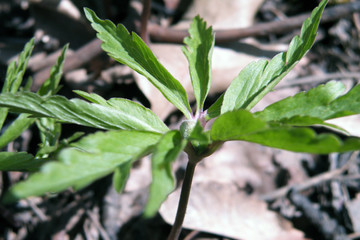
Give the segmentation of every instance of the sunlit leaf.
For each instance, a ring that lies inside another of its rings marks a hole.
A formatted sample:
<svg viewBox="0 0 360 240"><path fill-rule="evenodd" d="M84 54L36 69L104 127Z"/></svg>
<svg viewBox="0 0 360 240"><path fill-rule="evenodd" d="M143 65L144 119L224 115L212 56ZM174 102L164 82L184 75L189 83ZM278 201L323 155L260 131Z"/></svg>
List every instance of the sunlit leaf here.
<svg viewBox="0 0 360 240"><path fill-rule="evenodd" d="M360 113L360 85L358 85L353 88L346 94L342 96L345 90L345 86L341 82L331 81L324 85L321 85L306 92L299 93L292 97L288 97L269 106L262 111L255 113L256 116L266 121L281 121L282 119L291 118L295 116L306 116L323 120L346 116Z"/></svg>
<svg viewBox="0 0 360 240"><path fill-rule="evenodd" d="M20 114L16 120L12 122L12 124L4 130L0 137L0 148L7 145L10 142L14 140L21 135L21 133L31 126L34 123L35 119L29 117L29 114ZM65 45L60 56L59 57L56 64L52 68L50 73L50 77L42 84L38 92L39 95L45 95L52 94L56 93L60 81L66 52L68 48L68 45ZM30 88L32 80L29 80L25 89ZM1 108L0 113L6 108ZM23 66L23 72L27 66ZM24 48L27 49L27 47Z"/></svg>
<svg viewBox="0 0 360 240"><path fill-rule="evenodd" d="M163 94L165 98L180 110L187 118L191 118L191 111L186 92L178 80L175 79L160 63L146 44L142 40L139 36L134 33L131 36L124 26L120 24L116 26L109 20L100 20L93 11L85 7L85 13L93 28L98 32L97 37L103 41L102 48L113 58L121 63L128 65L131 68L144 76Z"/></svg>
<svg viewBox="0 0 360 240"><path fill-rule="evenodd" d="M34 47L34 39L31 39L25 46L23 51L20 54L17 63L16 62L16 61L11 62L7 70L5 82L2 91L2 93L9 92L13 93L17 92L22 82L26 69L28 61L30 58L32 51Z"/></svg>
<svg viewBox="0 0 360 240"><path fill-rule="evenodd" d="M175 181L172 173L171 164L178 156L181 151L183 150L186 145L187 141L183 139L179 131L170 131L164 135L155 148L152 158L152 182L150 188L150 192L148 201L145 210L144 215L148 217L153 216L157 211L160 207L161 203L166 200L166 197L174 190L175 186Z"/></svg>
<svg viewBox="0 0 360 240"><path fill-rule="evenodd" d="M23 77L25 73L28 61L34 47L34 39L31 39L25 46L23 50L20 54L17 63L15 60L10 63L7 69L7 71L5 81L1 92L4 93L10 92L13 93L17 92L23 80ZM8 110L9 109L4 108L0 108L0 129L1 129L7 116Z"/></svg>
<svg viewBox="0 0 360 240"><path fill-rule="evenodd" d="M275 86L297 63L306 53L310 49L314 42L321 15L327 3L327 0L323 0L318 7L313 10L311 17L306 20L303 25L300 36L296 36L292 41L287 52L279 54L269 61L261 60L251 63L243 69L233 81L225 93L221 107L221 114L230 111L241 109L245 109L249 110L265 96L268 92L272 90ZM219 116L214 114L218 112L219 104L211 110L213 118Z"/></svg>
<svg viewBox="0 0 360 240"><path fill-rule="evenodd" d="M39 149L37 152L36 156L37 158L40 157L44 156L47 158L54 158L57 154L59 152L63 149L69 147L72 142L76 141L81 138L84 134L84 132L74 132L70 137L61 139L61 140L56 142L55 144L49 145L40 144Z"/></svg>
<svg viewBox="0 0 360 240"><path fill-rule="evenodd" d="M69 46L67 43L63 48L61 53L57 60L56 64L51 68L50 72L50 76L41 86L38 92L38 94L42 96L49 95L53 95L57 93L59 87L59 83L61 79L63 71L63 67L65 60L65 56Z"/></svg>
<svg viewBox="0 0 360 240"><path fill-rule="evenodd" d="M39 144L41 147L52 146L56 146L60 138L61 132L61 124L56 121L55 119L51 118L41 118L36 120L36 124L38 128L40 131L40 137L41 143Z"/></svg>
<svg viewBox="0 0 360 240"><path fill-rule="evenodd" d="M91 103L78 99L69 100L61 96L56 96L42 97L34 93L28 92L14 94L6 93L0 95L0 106L7 107L12 111L25 113L29 113L36 117L50 117L65 122L103 129L131 129L152 131L159 132L164 132L168 130L165 124L152 112L141 105L126 99L110 99L107 106Z"/></svg>
<svg viewBox="0 0 360 240"><path fill-rule="evenodd" d="M253 142L267 146L297 152L304 152L320 154L327 154L333 152L340 152L356 150L360 149L360 138L354 137L346 137L342 139L334 133L325 133L317 134L312 128L306 127L297 127L286 125L279 123L267 123L246 110L236 110L238 111L229 112L222 115L214 122L211 131L211 137L213 141L222 141L237 140Z"/></svg>
<svg viewBox="0 0 360 240"><path fill-rule="evenodd" d="M89 93L79 90L74 90L75 93L93 103L94 103L102 105L107 105L105 99L99 95L94 93Z"/></svg>
<svg viewBox="0 0 360 240"><path fill-rule="evenodd" d="M187 46L182 48L183 51L188 60L189 64L189 70L194 93L197 103L197 112L202 111L203 109L204 102L209 91L211 83L211 78L212 74L211 70L212 54L215 41L214 35L211 27L206 28L206 22L197 15L193 20L193 21L189 29L190 36L184 39L184 41Z"/></svg>
<svg viewBox="0 0 360 240"><path fill-rule="evenodd" d="M41 171L33 174L26 180L15 185L5 196L4 201L9 202L19 199L31 196L38 196L48 192L58 192L66 189L72 186L76 189L84 187L94 181L112 172L119 166L125 163L141 157L149 153L153 147L159 140L161 135L156 133L133 131L110 131L106 132L98 132L87 136L83 138L78 142L73 144L73 148L68 148L61 151L58 157L59 161L47 163L41 169Z"/></svg>

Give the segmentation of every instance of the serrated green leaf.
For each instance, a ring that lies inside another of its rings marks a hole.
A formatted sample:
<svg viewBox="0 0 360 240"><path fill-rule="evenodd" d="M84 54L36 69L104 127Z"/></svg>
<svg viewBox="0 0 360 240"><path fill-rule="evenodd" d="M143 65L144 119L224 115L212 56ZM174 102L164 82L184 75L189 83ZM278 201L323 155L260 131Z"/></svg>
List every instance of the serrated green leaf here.
<svg viewBox="0 0 360 240"><path fill-rule="evenodd" d="M55 119L51 118L41 118L36 120L36 124L38 128L40 131L41 147L45 147L50 146L48 147L56 146L58 143L61 133L61 124L56 121Z"/></svg>
<svg viewBox="0 0 360 240"><path fill-rule="evenodd" d="M127 180L130 174L130 172L133 162L130 162L130 161L121 165L115 169L113 177L113 185L115 189L118 193L122 192L125 186Z"/></svg>
<svg viewBox="0 0 360 240"><path fill-rule="evenodd" d="M10 92L12 80L13 82L15 79L14 75L16 75L16 72L21 70L19 69L17 69L17 64L15 60L11 62L10 63L7 68L6 76L4 84L2 89L2 93L9 92ZM23 54L26 48L26 46L25 45L23 52ZM18 61L20 61L20 54Z"/></svg>
<svg viewBox="0 0 360 240"><path fill-rule="evenodd" d="M353 88L345 95L341 96L345 90L345 86L341 82L331 81L324 85L320 85L315 88L311 89L307 92L302 92L290 97L289 97L270 105L262 111L255 113L256 116L266 121L282 121L282 119L291 118L295 116L306 116L323 120L346 116L360 113L360 86L358 85Z"/></svg>
<svg viewBox="0 0 360 240"><path fill-rule="evenodd" d="M297 152L304 152L320 154L327 154L333 152L338 152L351 151L360 149L360 138L354 137L347 137L343 140L339 138L336 134L328 133L317 134L313 129L306 127L297 127L273 123L269 124L256 117L250 112L241 109L236 111L226 113L220 116L214 123L211 130L211 137L213 141L222 141L237 140L253 142L267 146Z"/></svg>
<svg viewBox="0 0 360 240"><path fill-rule="evenodd" d="M221 114L230 111L239 109L244 107L246 101L251 98L254 93L258 92L259 89L263 87L263 81L267 79L262 79L262 75L268 63L267 60L262 59L258 61L253 62L246 66L232 82L228 89L225 92L221 110Z"/></svg>
<svg viewBox="0 0 360 240"><path fill-rule="evenodd" d="M191 111L185 89L182 86L160 63L146 44L142 41L140 37L134 33L131 36L124 26L120 24L116 26L109 20L100 20L93 11L87 8L84 8L85 14L94 29L98 32L97 37L103 41L102 48L113 58L121 63L128 65L131 68L144 76L163 94L165 98L180 110L187 118L191 118Z"/></svg>
<svg viewBox="0 0 360 240"><path fill-rule="evenodd" d="M8 109L6 108L0 108L0 131L2 128L8 113Z"/></svg>
<svg viewBox="0 0 360 240"><path fill-rule="evenodd" d="M238 111L229 112L222 115L217 119L214 122L211 128L211 140L216 141L220 140L222 141L231 140L235 140L236 136L250 134L261 130L265 130L267 127L267 123L258 118L255 118L252 113L245 110L236 110Z"/></svg>
<svg viewBox="0 0 360 240"><path fill-rule="evenodd" d="M50 73L50 77L43 83L38 91L38 94L42 96L48 95L52 95L56 94L58 89L59 83L60 82L63 71L63 67L65 59L66 52L68 48L69 44L66 44L63 48L61 53L57 60L56 64L51 68Z"/></svg>
<svg viewBox="0 0 360 240"><path fill-rule="evenodd" d="M152 160L152 182L150 188L150 192L148 201L145 210L144 215L147 217L151 217L157 212L160 207L162 202L165 201L167 196L174 190L175 186L175 181L172 172L171 168L171 164L177 157L184 148L185 148L187 141L183 139L179 131L170 131L165 134L158 143L155 148L153 153Z"/></svg>
<svg viewBox="0 0 360 240"><path fill-rule="evenodd" d="M296 63L296 62L301 56L302 51L301 46L303 41L301 40L299 36L295 36L290 43L288 49L286 53L286 63L290 65Z"/></svg>
<svg viewBox="0 0 360 240"><path fill-rule="evenodd" d="M347 116L351 115L358 114L360 113L360 85L356 85L356 86L352 88L349 92L342 96L341 96L332 102L330 104L323 116L322 119L330 119Z"/></svg>
<svg viewBox="0 0 360 240"><path fill-rule="evenodd" d="M14 140L21 135L21 133L31 126L34 123L35 119L31 118L29 114L20 114L16 120L6 129L0 137L0 148L7 145L10 142ZM38 92L41 95L55 94L58 88L59 82L61 78L62 71L66 50L68 49L68 45L65 45L63 49L61 54L58 59L56 65L53 66L50 73L50 77L42 84ZM25 48L24 53L27 57L22 56L18 59L25 59L29 57L33 46L30 42ZM31 78L30 77L24 89L29 89L32 84ZM0 115L2 114L6 116L2 111L9 111L3 107L0 111ZM23 69L20 71L25 71L26 67L26 62L24 66L20 67Z"/></svg>
<svg viewBox="0 0 360 240"><path fill-rule="evenodd" d="M106 100L104 98L97 94L93 93L89 93L79 90L73 90L73 92L93 103L99 104L102 105L106 105Z"/></svg>
<svg viewBox="0 0 360 240"><path fill-rule="evenodd" d="M20 54L18 58L17 64L15 60L10 63L7 69L7 71L5 81L2 89L2 93L6 93L8 92L15 93L19 88L23 79L26 70L27 64L31 54L34 47L34 39L32 38L25 46L23 50ZM0 108L0 129L2 129L2 127L6 118L8 113L8 109L4 108Z"/></svg>
<svg viewBox="0 0 360 240"><path fill-rule="evenodd" d="M28 92L14 94L6 93L0 95L0 106L6 107L15 112L29 113L36 117L48 117L57 119L65 122L103 129L130 129L151 131L160 132L166 132L168 129L164 123L152 112L141 105L125 99L111 99L107 102L109 106L90 103L79 99L73 99L69 100L61 96L54 96L42 97L34 93Z"/></svg>
<svg viewBox="0 0 360 240"><path fill-rule="evenodd" d="M57 143L50 146L45 146L42 144L37 152L36 157L44 156L44 154L47 158L51 158L51 156L54 156L63 149L70 146L70 142L71 143L77 140L83 136L85 134L82 132L75 132L74 134L69 137L56 142Z"/></svg>
<svg viewBox="0 0 360 240"><path fill-rule="evenodd" d="M39 169L39 167L46 161L43 159L36 159L30 154L23 152L0 152L0 171L34 171Z"/></svg>
<svg viewBox="0 0 360 240"><path fill-rule="evenodd" d="M34 47L34 38L32 38L25 46L23 50L20 54L17 63L14 61L10 64L7 70L5 82L2 91L2 93L9 92L13 93L17 92L22 82L26 69L28 61L31 55L32 51Z"/></svg>
<svg viewBox="0 0 360 240"><path fill-rule="evenodd" d="M349 133L344 129L340 127L333 124L328 123L319 118L307 116L294 116L290 118L284 118L278 121L275 122L278 124L282 125L299 126L303 126L301 127L308 126L324 126L328 128L331 128L337 131L341 132L346 135L349 135Z"/></svg>
<svg viewBox="0 0 360 240"><path fill-rule="evenodd" d="M35 119L29 118L30 114L20 114L15 121L13 121L11 125L7 128L4 131L0 136L0 148L1 148L5 146L9 143L14 140L21 135L22 131L23 132L33 124L34 120Z"/></svg>
<svg viewBox="0 0 360 240"><path fill-rule="evenodd" d="M245 109L249 110L265 96L269 92L273 89L276 85L297 63L306 53L310 49L314 42L316 35L317 28L319 24L322 13L327 3L327 0L323 0L318 7L314 9L310 18L306 19L302 27L300 37L296 35L290 44L287 52L278 54L269 62L263 60L253 63L251 63L240 72L239 76L235 78L225 93L221 109L221 113L223 113L239 109ZM219 111L212 111L212 113L215 113ZM219 116L212 114L216 117Z"/></svg>
<svg viewBox="0 0 360 240"><path fill-rule="evenodd" d="M160 139L162 135L154 133L135 131L109 131L107 132L98 132L87 136L83 138L78 142L73 144L74 148L68 148L61 151L58 157L59 161L47 163L41 169L41 171L32 175L26 180L15 185L4 197L4 202L10 202L31 196L38 196L48 192L58 192L66 189L72 186L76 189L82 188L94 181L112 172L120 165L139 158L147 154Z"/></svg>
<svg viewBox="0 0 360 240"><path fill-rule="evenodd" d="M30 78L29 76L23 88L19 90L22 91L31 91L31 87L33 84L33 79L30 75Z"/></svg>
<svg viewBox="0 0 360 240"><path fill-rule="evenodd" d="M197 15L193 20L193 21L189 29L190 36L184 39L184 43L188 46L182 48L183 51L188 60L189 64L189 70L194 93L197 104L197 113L199 113L203 110L203 106L211 85L211 76L212 78L211 66L213 49L215 42L215 37L210 26L208 29L206 26L206 22Z"/></svg>

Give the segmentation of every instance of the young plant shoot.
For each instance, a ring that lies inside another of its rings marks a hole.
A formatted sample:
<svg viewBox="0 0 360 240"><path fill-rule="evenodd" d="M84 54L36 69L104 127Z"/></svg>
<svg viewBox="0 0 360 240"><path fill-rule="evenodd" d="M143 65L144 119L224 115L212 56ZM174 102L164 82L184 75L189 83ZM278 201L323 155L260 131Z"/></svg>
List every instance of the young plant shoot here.
<svg viewBox="0 0 360 240"><path fill-rule="evenodd" d="M185 45L182 50L188 60L190 76L196 102L196 108L191 109L185 89L163 66L139 36L134 33L130 34L123 25L114 25L110 20L100 20L92 10L85 8L86 17L97 32L97 37L102 40L102 48L109 56L144 76L179 110L183 113L186 119L178 130L171 130L152 111L137 103L121 98L112 98L107 100L96 94L76 91L85 101L78 98L70 100L62 96L56 95L62 69L66 47L52 71L50 77L37 93L29 92L29 87L19 89L34 42L30 41L26 46L17 63L13 62L9 65L4 86L0 98L0 129L9 111L22 114L0 135L0 146L4 146L17 137L32 124L36 123L41 134L41 142L39 151L35 156L24 152L0 152L0 171L31 171L30 176L26 180L13 185L2 200L8 203L31 196L39 196L49 192L59 192L69 188L80 189L106 175L113 174L113 185L119 193L124 187L133 163L144 156L151 154L152 160L152 180L148 201L144 211L144 216L151 217L157 212L162 203L175 188L175 183L171 166L182 151L187 152L188 162L176 219L168 239L178 239L185 214L193 176L197 163L214 152L226 141L247 141L285 150L318 154L360 150L360 138L349 136L346 131L334 125L328 124L326 120L360 113L360 86L356 86L346 93L343 83L333 81L277 102L258 112L250 111L294 67L313 45L322 13L328 1L323 0L303 24L300 35L293 38L287 51L278 54L270 60L261 60L251 63L241 70L228 88L209 109L204 110L204 104L211 85L212 70L211 66L215 37L211 27L207 27L203 19L198 16L194 18L189 30L189 37L185 38ZM77 124L102 130L82 137L78 133L68 139L60 140L61 123ZM332 131L318 134L313 130L313 125L334 128L344 133L341 138ZM207 125L210 119L215 119L211 127Z"/></svg>

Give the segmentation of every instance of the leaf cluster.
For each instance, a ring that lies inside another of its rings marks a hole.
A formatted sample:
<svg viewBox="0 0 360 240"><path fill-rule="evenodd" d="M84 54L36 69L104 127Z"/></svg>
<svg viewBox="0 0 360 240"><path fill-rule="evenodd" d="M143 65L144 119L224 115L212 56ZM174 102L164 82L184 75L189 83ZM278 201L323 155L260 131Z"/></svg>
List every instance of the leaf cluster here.
<svg viewBox="0 0 360 240"><path fill-rule="evenodd" d="M152 180L148 203L145 210L145 216L152 216L176 185L171 170L171 163L185 150L191 161L198 161L211 154L225 141L247 141L285 150L322 154L355 150L360 149L360 138L350 136L341 128L327 123L326 120L360 113L360 89L358 85L346 93L342 83L334 81L277 102L258 112L250 111L300 60L314 44L318 25L327 0L323 0L304 23L300 35L293 38L287 51L278 54L269 60L261 60L251 63L241 70L229 87L209 109L205 110L204 106L211 84L211 62L215 36L211 28L206 26L206 22L198 16L193 19L183 51L189 63L189 70L197 107L193 111L190 106L186 92L178 80L173 77L157 59L148 46L134 33L130 34L123 25L115 25L111 21L99 19L92 10L85 8L86 16L102 41L102 49L120 63L125 64L147 78L165 97L169 101L183 113L186 119L178 130L171 130L150 110L139 104L122 98L114 98L107 100L98 95L79 91L74 91L84 99L70 99L57 95L66 46L53 69L49 78L37 93L28 92L28 88L18 91L33 45L33 40L27 44L17 63L9 64L5 85L0 96L0 126L2 126L8 111L21 113L11 126L6 129L0 137L0 147L5 146L33 123L37 124L42 137L42 142L36 157L26 153L0 152L0 171L34 171L27 180L16 184L5 196L4 200L10 202L21 198L53 192L58 192L71 187L79 189L104 176L113 173L114 188L119 192L123 189L133 163L145 155L152 154ZM69 139L60 140L61 123L68 123L101 129L99 132L85 136L78 140L81 134L76 134ZM341 137L333 131L318 134L313 127L319 125L342 132ZM214 118L213 126L209 126L209 120Z"/></svg>

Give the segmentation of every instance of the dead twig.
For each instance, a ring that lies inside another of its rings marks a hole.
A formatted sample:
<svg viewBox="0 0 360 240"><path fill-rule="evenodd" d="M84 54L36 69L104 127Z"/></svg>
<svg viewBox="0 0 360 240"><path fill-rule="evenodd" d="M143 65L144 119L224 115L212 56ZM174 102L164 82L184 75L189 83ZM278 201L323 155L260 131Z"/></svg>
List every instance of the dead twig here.
<svg viewBox="0 0 360 240"><path fill-rule="evenodd" d="M184 239L185 240L191 240L195 238L200 232L201 231L195 230L191 231Z"/></svg>
<svg viewBox="0 0 360 240"><path fill-rule="evenodd" d="M216 41L217 43L234 41L242 38L268 35L272 33L283 33L292 30L301 26L303 22L310 14L303 14L298 16L289 18L283 21L276 21L268 23L262 23L246 28L230 30L216 31ZM63 72L65 73L85 65L104 51L101 48L101 42L99 39L95 39L73 53L74 54L65 60ZM175 30L158 26L150 23L147 27L147 31L152 39L157 41L178 43L182 43L184 38L188 35L187 31ZM343 17L349 16L353 13L360 11L360 2L358 1L351 3L339 5L326 9L322 17L322 23L336 20ZM36 73L33 78L34 80L34 84L32 90L36 91L43 82L49 77L50 67L47 68ZM55 64L55 60L52 64L51 65Z"/></svg>
<svg viewBox="0 0 360 240"><path fill-rule="evenodd" d="M102 239L106 240L110 240L110 238L106 231L101 224L98 219L95 215L94 213L89 210L86 210L86 213L89 217L91 221L95 226L98 230L102 238Z"/></svg>
<svg viewBox="0 0 360 240"><path fill-rule="evenodd" d="M358 35L360 35L360 14L358 13L354 13L353 16L353 21L356 28L358 32Z"/></svg>
<svg viewBox="0 0 360 240"><path fill-rule="evenodd" d="M151 9L151 0L143 0L143 8L141 16L141 26L140 35L146 44L149 44L150 42L149 34L147 30L148 23L150 15Z"/></svg>
<svg viewBox="0 0 360 240"><path fill-rule="evenodd" d="M271 34L277 34L287 32L301 26L305 19L311 15L308 13L306 14L302 14L294 17L290 17L285 20L257 24L251 27L229 30L223 30L215 31L216 37L216 43L221 43L235 41L243 38L250 37L265 36ZM176 30L162 27L155 24L151 24L147 27L152 40L163 42L182 43L184 38L188 36L188 32L184 30ZM323 23L332 21L349 16L353 13L360 11L360 2L357 1L352 3L344 4L339 5L325 9L321 22Z"/></svg>
<svg viewBox="0 0 360 240"><path fill-rule="evenodd" d="M360 237L360 233L356 232L348 235L347 236L348 238L353 239L358 239Z"/></svg>
<svg viewBox="0 0 360 240"><path fill-rule="evenodd" d="M345 165L338 169L321 174L311 178L306 181L299 184L294 184L283 187L278 189L274 191L260 196L260 199L266 201L272 201L278 198L285 197L292 188L296 191L302 191L308 189L312 187L320 184L327 181L332 180L337 177L344 173L351 165L356 159L358 154L359 154L359 151L354 151L347 163Z"/></svg>
<svg viewBox="0 0 360 240"><path fill-rule="evenodd" d="M343 73L333 73L321 75L317 75L299 78L297 78L292 80L288 80L282 83L275 87L275 89L280 89L284 88L297 86L307 84L318 84L326 82L329 80L338 79L360 79L360 72L345 72Z"/></svg>
<svg viewBox="0 0 360 240"><path fill-rule="evenodd" d="M80 67L83 66L102 53L103 51L101 48L101 40L100 40L96 38L76 51L71 56L66 59L64 64L63 71L65 73ZM34 83L31 90L36 91L41 85L49 76L50 71L51 67L48 67L38 72L33 76L34 82ZM55 62L51 64L51 65L55 64Z"/></svg>
<svg viewBox="0 0 360 240"><path fill-rule="evenodd" d="M44 222L48 220L49 218L34 202L30 199L25 199L25 200L35 214L40 220L40 221Z"/></svg>
<svg viewBox="0 0 360 240"><path fill-rule="evenodd" d="M315 207L313 203L306 197L299 193L295 190L296 191L292 191L287 195L290 201L297 209L301 211L304 218L310 223L313 228L317 229L324 239L329 240L341 239L344 240L349 240L345 234L346 232L345 228L341 225L326 212L321 209L322 208Z"/></svg>

